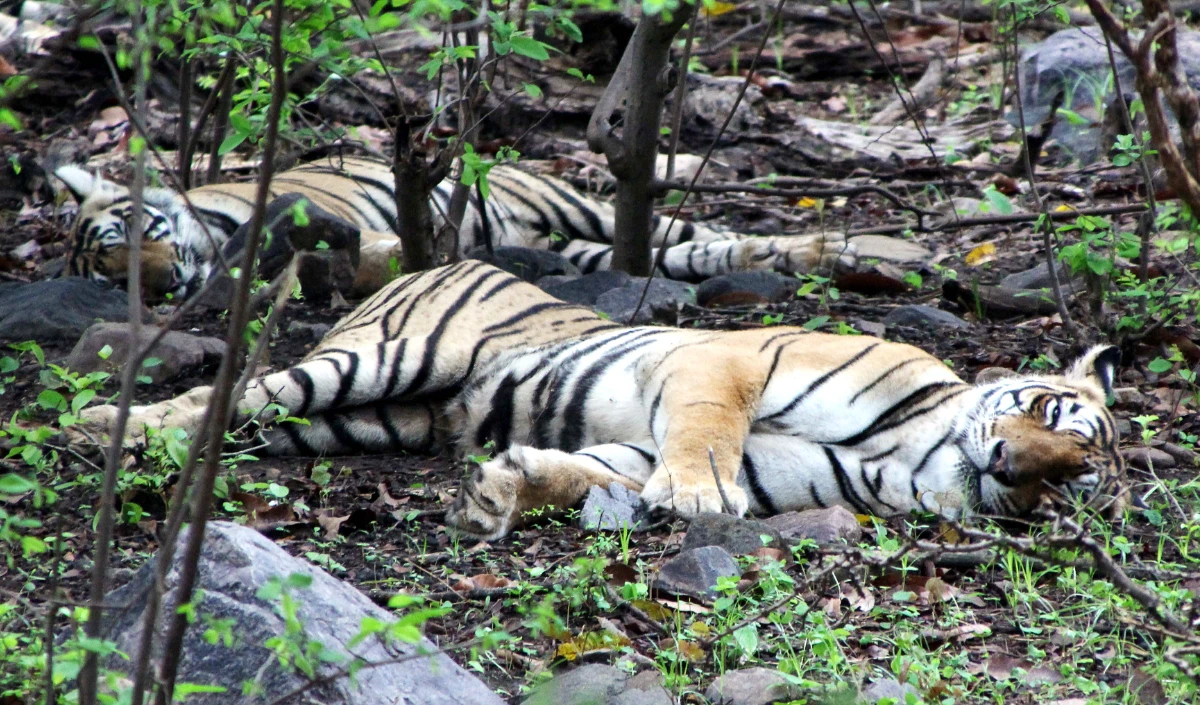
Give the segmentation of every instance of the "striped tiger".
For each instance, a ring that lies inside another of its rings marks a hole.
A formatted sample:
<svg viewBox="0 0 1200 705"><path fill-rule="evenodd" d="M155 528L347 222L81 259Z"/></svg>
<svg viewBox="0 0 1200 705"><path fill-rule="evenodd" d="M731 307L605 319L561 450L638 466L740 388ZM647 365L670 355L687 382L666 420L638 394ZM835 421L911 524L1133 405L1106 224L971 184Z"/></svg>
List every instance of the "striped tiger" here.
<svg viewBox="0 0 1200 705"><path fill-rule="evenodd" d="M478 199L471 199L459 230L458 245L462 257L490 237L492 246L521 246L559 251L585 273L610 267L615 216L611 205L587 198L556 178L526 173L512 166L499 166L489 172L490 196L486 201L486 218L481 218ZM203 186L188 191L186 199L170 189L146 189L142 283L150 298L184 297L196 291L213 270L222 247L238 227L251 219L256 187L252 182ZM272 197L295 192L319 207L361 229L360 276L355 286L356 293L371 293L387 282L388 260L399 255L393 176L388 162L364 157L333 156L279 173L272 181ZM855 264L854 248L839 234L757 237L715 230L698 224L677 222L668 234L669 219L654 216L653 246L668 246L660 272L670 278L694 280L732 271L774 269L784 272L808 272L820 267ZM54 171L80 204L71 237L66 273L123 285L128 261L126 227L132 213L128 189L72 165ZM435 187L431 198L435 215L447 212L454 184L448 179Z"/></svg>
<svg viewBox="0 0 1200 705"><path fill-rule="evenodd" d="M470 261L398 279L341 320L303 362L250 383L239 404L239 417L270 421L280 405L311 424L280 423L265 435L270 453L427 452L452 444L462 455L497 454L474 469L448 513L448 522L466 533L495 539L511 531L532 508L571 506L592 486L616 482L638 491L648 504L688 515L723 510L766 514L839 504L863 514L886 515L922 510L957 518L979 512L1009 516L1027 513L1048 495L1120 496L1124 470L1115 425L1105 405L1120 355L1114 347L1093 347L1062 375L1024 375L980 385L966 385L942 362L916 348L867 336L836 336L782 326L735 332L619 326L481 262ZM210 389L198 388L177 399L133 410L133 424L197 429ZM111 421L112 406L84 411L89 421Z"/></svg>

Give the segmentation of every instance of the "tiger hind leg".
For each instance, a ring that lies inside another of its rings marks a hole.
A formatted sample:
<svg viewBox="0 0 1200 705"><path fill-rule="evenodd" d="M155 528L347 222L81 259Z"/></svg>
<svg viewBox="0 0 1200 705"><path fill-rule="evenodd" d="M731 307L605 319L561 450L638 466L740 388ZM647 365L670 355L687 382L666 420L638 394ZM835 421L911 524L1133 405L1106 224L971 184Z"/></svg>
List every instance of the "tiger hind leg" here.
<svg viewBox="0 0 1200 705"><path fill-rule="evenodd" d="M286 419L262 432L259 438L269 455L311 455L398 452L436 453L447 435L439 405L417 401L409 402L375 404L310 415L302 422Z"/></svg>
<svg viewBox="0 0 1200 705"><path fill-rule="evenodd" d="M548 507L565 509L579 502L592 486L605 486L617 482L638 493L658 462L658 457L654 452L634 444L606 444L583 449L574 453L521 446L513 446L495 458L482 464L462 483L457 499L447 513L447 522L459 531L487 539L500 538L521 524L527 512Z"/></svg>

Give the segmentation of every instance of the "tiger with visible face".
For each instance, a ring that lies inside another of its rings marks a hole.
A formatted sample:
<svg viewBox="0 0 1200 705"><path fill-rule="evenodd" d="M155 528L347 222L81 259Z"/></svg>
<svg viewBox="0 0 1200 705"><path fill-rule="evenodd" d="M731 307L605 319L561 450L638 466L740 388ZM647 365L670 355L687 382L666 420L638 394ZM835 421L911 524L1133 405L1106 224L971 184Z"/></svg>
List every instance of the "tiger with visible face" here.
<svg viewBox="0 0 1200 705"><path fill-rule="evenodd" d="M770 513L839 504L863 514L888 515L920 510L957 518L976 513L1016 516L1031 511L1045 496L1106 496L1112 510L1122 507L1124 469L1113 419L1105 407L1120 354L1114 347L1093 347L1060 376L1023 375L979 385L964 384L943 362L913 347L866 336L835 336L784 327L725 332L620 326L480 262L466 262L395 280L340 321L303 362L250 383L239 403L239 417L270 421L281 406L310 424L283 423L267 433L268 452L282 454L429 452L450 444L463 454L497 453L466 480L448 514L449 523L470 534L494 538L513 530L532 509L574 505L592 485L620 483L639 492L648 503L687 515L722 511ZM174 400L132 410L132 428L174 426L196 432L211 390L202 386ZM116 414L112 406L84 410L91 421L110 421ZM710 462L710 452L720 478L724 500Z"/></svg>
<svg viewBox="0 0 1200 705"><path fill-rule="evenodd" d="M512 166L497 166L489 172L490 195L482 209L472 197L457 233L460 256L486 244L547 249L560 252L585 273L610 267L615 216L611 205L582 196L558 178L527 173ZM149 298L185 297L197 291L213 270L219 252L235 231L252 217L256 186L253 182L201 186L182 195L169 189L153 188L144 190L144 239L141 258L143 286ZM294 193L361 230L360 275L354 286L358 293L372 293L388 281L388 261L399 256L394 181L389 163L371 158L334 156L279 173L271 182L271 198ZM717 230L655 216L652 244L668 247L659 273L670 278L695 280L732 271L771 270L799 273L855 264L855 251L840 234L757 237ZM66 273L121 285L127 280L127 234L133 210L128 189L74 166L63 166L54 172L79 202L79 212L72 230ZM454 183L447 179L436 187L430 197L435 215L448 212Z"/></svg>

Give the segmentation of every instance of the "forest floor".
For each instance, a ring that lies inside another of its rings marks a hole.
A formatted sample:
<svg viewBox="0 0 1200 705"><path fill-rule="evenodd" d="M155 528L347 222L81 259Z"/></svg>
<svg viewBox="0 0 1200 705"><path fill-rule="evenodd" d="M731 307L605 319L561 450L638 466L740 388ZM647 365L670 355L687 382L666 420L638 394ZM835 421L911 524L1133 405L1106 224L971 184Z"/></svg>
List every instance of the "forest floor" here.
<svg viewBox="0 0 1200 705"><path fill-rule="evenodd" d="M565 662L630 660L659 667L683 702L696 702L711 679L728 669L760 664L778 668L818 688L889 677L914 684L927 703L1195 703L1196 689L1165 659L1162 639L1149 631L1143 609L1091 570L1053 565L1002 549L991 563L947 566L931 561L865 569L856 580L803 580L818 567L820 552L805 549L786 569L760 570L740 594L710 605L631 589L678 551L687 522L666 519L628 537L578 529L569 514L543 518L499 541L475 542L450 533L442 520L467 464L447 457L380 455L322 458L230 459L216 517L255 525L293 555L303 556L383 603L398 591L449 604L450 613L425 625L426 634L505 697L517 702L529 686ZM682 311L683 325L718 328L807 323L823 330L877 323L900 304L924 303L954 312L970 323L968 329L888 327L887 338L916 345L945 361L967 381L985 366L1046 370L1064 362L1070 343L1055 315L986 315L944 298L942 283L952 275L975 291L1042 262L1041 239L1026 222L896 235L930 249L934 256L901 281L880 275L831 281L790 302L754 307ZM61 559L12 551L0 562L0 609L0 625L26 648L38 643L51 570L68 601L85 601L94 539L92 521L100 474L95 455L62 450L51 470L56 501L37 508L24 497L9 498L9 511L41 523L21 532L45 540L62 537ZM1200 489L1194 465L1165 468L1130 465L1130 479L1151 510L1091 527L1131 573L1177 591L1170 604L1181 609L1200 591L1200 565L1189 541L1200 529ZM1194 389L1178 371L1194 363L1195 331L1184 326L1124 346L1126 359L1114 412L1126 430L1123 445L1131 449L1164 440L1188 449L1200 433ZM743 230L782 211L788 230L830 229L868 232L882 223L904 222L905 214L869 193L823 201L706 198L688 213ZM112 582L120 585L157 549L156 535L175 477L158 459L133 454L120 475L121 522L117 527ZM1090 194L1076 209L1138 202L1136 167L1081 167L1052 143L1038 173L1042 187L1074 186ZM979 197L984 183L1005 184L995 169L970 172L925 162L878 179L930 208L949 193ZM42 202L0 225L0 259L13 279L36 279L39 271L12 267L18 246L35 239L48 258L63 251L64 226ZM847 98L864 111L891 99L888 80L859 77L851 88L843 78L795 82L808 97L798 105L811 116L847 120ZM27 351L0 396L0 418L52 425L57 415L37 407L47 374ZM705 640L790 591L789 580L801 586L785 620L760 621L753 644L728 639L702 648ZM908 536L937 537L942 531L931 518L868 521L864 550L891 550ZM138 403L167 398L212 380L212 369L139 390ZM298 301L289 305L280 323L333 323L345 312ZM272 343L269 364L277 370L301 358L312 342L285 333ZM954 81L942 108L998 79L985 69ZM42 124L45 135L85 132L94 115L82 112ZM223 337L225 322L208 313L185 316L180 330ZM513 640L499 650L470 649L481 628L507 632ZM985 146L984 166L1011 162L1018 148L1014 140ZM550 597L563 623L550 632L529 626ZM1153 262L1166 277L1184 277L1183 265L1164 255ZM64 360L71 345L43 344L46 363ZM1035 524L1004 527L1036 542L1043 529ZM1134 231L1133 216L1112 216L1113 230ZM0 672L0 692L23 675ZM39 137L25 146L36 153L49 141ZM531 148L529 157L552 159L557 155ZM706 143L696 139L684 146L701 154ZM1153 362L1178 356L1165 372ZM0 705L25 702L15 696L0 697ZM1049 195L1048 209L1067 203ZM632 610L612 596L632 597ZM565 140L579 137L561 124ZM1016 192L1011 201L1029 207Z"/></svg>

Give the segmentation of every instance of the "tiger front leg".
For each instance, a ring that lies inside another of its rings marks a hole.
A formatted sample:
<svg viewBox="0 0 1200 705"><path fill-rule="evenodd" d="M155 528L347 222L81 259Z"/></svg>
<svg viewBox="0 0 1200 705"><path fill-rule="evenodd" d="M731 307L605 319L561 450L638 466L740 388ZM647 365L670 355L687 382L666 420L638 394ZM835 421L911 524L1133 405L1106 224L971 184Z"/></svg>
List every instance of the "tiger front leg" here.
<svg viewBox="0 0 1200 705"><path fill-rule="evenodd" d="M592 486L606 486L615 481L634 491L642 490L642 479L649 475L656 457L647 450L630 445L609 444L573 453L515 445L495 458L479 465L461 485L458 496L447 513L447 522L459 531L489 540L502 537L521 524L529 512L545 508L566 509L579 502Z"/></svg>
<svg viewBox="0 0 1200 705"><path fill-rule="evenodd" d="M739 360L707 359L702 372L681 370L674 374L667 373L656 415L651 421L662 450L662 461L646 483L641 496L651 507L668 509L685 516L728 511L741 517L749 507L746 494L737 484L744 442L761 392L762 378Z"/></svg>

